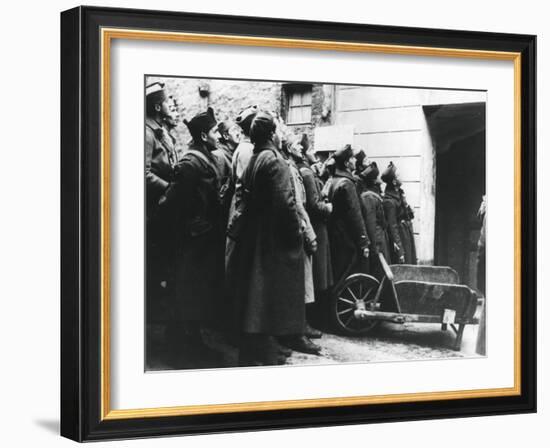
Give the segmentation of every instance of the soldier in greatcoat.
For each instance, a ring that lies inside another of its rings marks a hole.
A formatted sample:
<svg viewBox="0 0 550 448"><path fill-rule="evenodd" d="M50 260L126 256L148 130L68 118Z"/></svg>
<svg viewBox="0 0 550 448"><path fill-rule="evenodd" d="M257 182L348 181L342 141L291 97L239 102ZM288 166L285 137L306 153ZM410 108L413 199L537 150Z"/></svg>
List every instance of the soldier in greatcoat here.
<svg viewBox="0 0 550 448"><path fill-rule="evenodd" d="M372 162L361 172L360 176L364 186L363 192L361 195L361 207L365 223L367 233L371 242L370 249L370 266L372 274L380 280L384 274L380 264L379 257L380 252L384 256L387 262L391 263L388 238L386 230L387 225L384 212L383 201L380 189L380 184L378 180L379 171L376 162Z"/></svg>
<svg viewBox="0 0 550 448"><path fill-rule="evenodd" d="M412 209L407 202L405 194L395 166L391 161L387 168L384 172L381 177L386 184L384 195L384 204L387 222L388 222L388 234L390 238L392 253L392 262L396 263L417 264L416 250L412 220L414 216Z"/></svg>
<svg viewBox="0 0 550 448"><path fill-rule="evenodd" d="M315 173L309 161L306 153L307 149L305 145L302 145L302 157L297 163L300 173L302 177L306 195L306 209L315 233L317 237L317 249L313 254L313 281L316 298L320 297L330 286L333 282L329 240L328 236L327 223L332 211L332 205L322 193L323 187L323 183L319 176Z"/></svg>
<svg viewBox="0 0 550 448"><path fill-rule="evenodd" d="M177 161L177 154L175 148L175 139L169 134L170 126L178 120L177 111L173 99L166 94L163 83L155 82L146 87L145 158L146 202L146 291L147 323L160 322L165 319L167 311L166 297L171 280L171 265L168 255L170 244L170 239L166 231L168 223L159 217L159 201L174 179L174 171Z"/></svg>
<svg viewBox="0 0 550 448"><path fill-rule="evenodd" d="M275 119L269 113L259 112L252 122L250 136L254 146L253 154L242 176L242 188L236 191L236 203L246 202L244 222L238 235L234 235L235 249L228 262L228 283L233 290L235 309L242 334L241 364L277 364L286 362L273 336L286 336L304 333L305 311L304 294L305 294L303 253L304 249L304 224L298 214L289 166L280 152L281 140Z"/></svg>
<svg viewBox="0 0 550 448"><path fill-rule="evenodd" d="M177 162L177 154L175 150L175 141L171 135L166 124L172 120L174 100L168 96L164 89L164 84L157 82L146 87L146 118L145 141L145 163L147 218L153 218L157 211L159 200L173 180L175 166Z"/></svg>
<svg viewBox="0 0 550 448"><path fill-rule="evenodd" d="M296 203L298 214L304 225L304 251L303 255L304 263L304 273L305 293L306 315L304 334L296 335L280 339L282 344L294 350L312 354L320 354L321 348L312 342L309 338L320 338L322 335L320 331L310 326L308 322L308 307L311 311L315 301L314 281L313 276L312 256L317 252L317 238L306 207L307 200L305 187L298 166L303 160L303 148L302 144L304 136L300 137L290 134L284 139L286 140L283 144L284 152L291 171L291 177L296 199Z"/></svg>
<svg viewBox="0 0 550 448"><path fill-rule="evenodd" d="M414 231L412 221L414 218L414 213L407 201L404 189L400 185L399 191L401 198L401 208L399 218L400 225L401 239L404 245L405 253L405 264L417 264L416 246L414 236Z"/></svg>
<svg viewBox="0 0 550 448"><path fill-rule="evenodd" d="M252 122L258 111L258 107L254 105L247 107L240 112L235 120L238 126L240 126L243 132L239 144L234 152L232 160L232 168L233 178L235 185L239 184L242 174L246 168L252 156L254 146L251 142L250 137L250 131Z"/></svg>
<svg viewBox="0 0 550 448"><path fill-rule="evenodd" d="M242 188L242 176L252 156L254 146L251 142L250 137L250 130L252 121L258 112L258 108L255 106L249 106L242 110L235 119L236 124L240 127L243 133L240 138L240 141L233 154L231 164L231 195L228 214L228 221L236 212L236 203L237 197ZM225 251L226 264L232 264L231 261L234 255L235 247L235 242L232 238L227 238ZM232 289L230 285L227 286Z"/></svg>
<svg viewBox="0 0 550 448"><path fill-rule="evenodd" d="M333 211L329 219L328 230L330 243L334 282L338 283L356 268L364 270L366 262L368 262L370 241L367 235L362 215L353 172L355 165L353 150L349 144L335 152L332 157L335 163L333 176L329 179L328 200L333 204Z"/></svg>
<svg viewBox="0 0 550 448"><path fill-rule="evenodd" d="M405 263L405 246L402 240L402 235L400 223L400 219L402 211L402 202L400 190L400 182L397 177L396 169L394 164L391 162L381 176L382 181L386 184L383 203L387 224L387 229L390 243L391 263L398 264Z"/></svg>
<svg viewBox="0 0 550 448"><path fill-rule="evenodd" d="M172 310L181 330L178 334L183 348L187 348L199 357L199 361L209 357L209 349L203 342L201 329L217 324L219 317L219 304L223 282L224 248L224 229L222 223L222 210L219 192L220 178L215 158L212 153L216 149L219 135L213 111L210 107L206 112L198 114L189 121L184 120L192 137L192 142L176 166L174 181L166 192L161 204L163 212L168 216L172 225L174 270L175 278L172 293Z"/></svg>
<svg viewBox="0 0 550 448"><path fill-rule="evenodd" d="M232 176L232 161L233 155L240 142L242 134L241 128L235 123L229 120L218 123L217 130L220 136L217 149L213 153L216 160L220 177L220 196L224 213L223 220L224 227L226 226L232 199L234 192L234 184Z"/></svg>

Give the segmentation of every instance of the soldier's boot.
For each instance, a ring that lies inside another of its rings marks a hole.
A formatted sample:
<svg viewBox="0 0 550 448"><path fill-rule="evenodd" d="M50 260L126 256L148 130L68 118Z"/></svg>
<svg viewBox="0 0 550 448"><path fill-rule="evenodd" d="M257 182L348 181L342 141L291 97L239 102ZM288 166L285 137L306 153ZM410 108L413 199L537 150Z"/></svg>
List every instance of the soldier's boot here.
<svg viewBox="0 0 550 448"><path fill-rule="evenodd" d="M279 337L279 342L283 345L293 350L304 353L308 354L319 355L321 354L321 347L311 341L307 336L303 335L293 335L289 336L285 336Z"/></svg>

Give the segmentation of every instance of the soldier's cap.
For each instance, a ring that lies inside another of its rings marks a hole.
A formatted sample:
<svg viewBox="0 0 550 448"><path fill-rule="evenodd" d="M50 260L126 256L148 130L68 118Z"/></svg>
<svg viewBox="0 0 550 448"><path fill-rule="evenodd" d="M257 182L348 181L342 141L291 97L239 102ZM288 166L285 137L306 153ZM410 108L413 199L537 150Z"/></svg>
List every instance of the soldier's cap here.
<svg viewBox="0 0 550 448"><path fill-rule="evenodd" d="M248 106L241 111L236 118L235 121L243 130L247 135L249 134L252 122L255 116L258 112L258 105L251 105L253 106Z"/></svg>
<svg viewBox="0 0 550 448"><path fill-rule="evenodd" d="M376 162L372 162L360 173L360 177L364 179L365 181L369 181L373 183L377 178L379 174L379 170L377 166Z"/></svg>
<svg viewBox="0 0 550 448"><path fill-rule="evenodd" d="M252 143L263 143L268 140L271 135L276 129L276 125L275 118L271 114L267 112L262 111L257 113L256 113L250 127L250 139Z"/></svg>
<svg viewBox="0 0 550 448"><path fill-rule="evenodd" d="M393 162L390 162L388 166L384 171L381 176L382 181L386 183L389 183L393 181L397 177L396 172L397 170Z"/></svg>
<svg viewBox="0 0 550 448"><path fill-rule="evenodd" d="M161 103L167 99L166 93L164 89L165 84L161 82L155 82L146 86L146 99L148 104L154 104Z"/></svg>
<svg viewBox="0 0 550 448"><path fill-rule="evenodd" d="M359 149L355 154L356 159L359 164L360 164L365 160L366 156L366 154L364 150L363 149Z"/></svg>
<svg viewBox="0 0 550 448"><path fill-rule="evenodd" d="M354 154L352 147L349 143L342 148L336 151L332 156L337 163L342 164L344 163L351 158Z"/></svg>
<svg viewBox="0 0 550 448"><path fill-rule="evenodd" d="M202 132L207 133L214 127L217 125L213 110L210 106L205 113L203 112L196 115L189 121L186 119L182 120L188 128L194 140L199 140Z"/></svg>

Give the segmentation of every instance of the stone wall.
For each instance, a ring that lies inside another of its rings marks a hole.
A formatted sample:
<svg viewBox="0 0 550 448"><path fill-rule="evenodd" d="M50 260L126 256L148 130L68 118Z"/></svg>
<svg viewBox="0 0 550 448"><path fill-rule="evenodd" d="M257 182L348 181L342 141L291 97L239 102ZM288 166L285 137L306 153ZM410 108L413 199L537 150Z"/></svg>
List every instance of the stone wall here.
<svg viewBox="0 0 550 448"><path fill-rule="evenodd" d="M296 135L304 133L308 135L310 146L314 147L314 129L318 126L330 125L332 116L330 113L332 100L332 85L312 84L312 99L311 124L305 124L287 125ZM286 121L286 112L288 109L288 91L282 85L281 94L281 104L282 116Z"/></svg>
<svg viewBox="0 0 550 448"><path fill-rule="evenodd" d="M208 106L213 107L217 120L235 119L241 110L250 105L257 104L258 108L281 113L281 84L270 82L246 81L233 81L210 79L184 78L170 78L148 77L146 84L158 81L164 82L169 95L174 96L178 101L181 120L186 117L189 121L195 114L206 110ZM177 139L177 146L179 151L184 151L190 139L190 135L185 125L182 121L175 130L175 135ZM204 97L200 95L199 87L209 89L209 94Z"/></svg>
<svg viewBox="0 0 550 448"><path fill-rule="evenodd" d="M285 118L288 99L283 83L277 82L253 81L219 80L213 79L148 77L146 81L147 85L157 81L164 82L169 95L175 97L179 105L181 119L185 118L190 119L196 114L205 111L208 106L213 107L217 120L235 119L238 113L247 106L256 104L260 109L273 111ZM296 134L307 133L312 146L314 142L314 127L331 124L330 104L332 100L332 86L312 84L312 124L292 125L288 127ZM185 125L182 121L175 130L178 151L184 152L191 137ZM208 95L201 95L200 89L209 91Z"/></svg>

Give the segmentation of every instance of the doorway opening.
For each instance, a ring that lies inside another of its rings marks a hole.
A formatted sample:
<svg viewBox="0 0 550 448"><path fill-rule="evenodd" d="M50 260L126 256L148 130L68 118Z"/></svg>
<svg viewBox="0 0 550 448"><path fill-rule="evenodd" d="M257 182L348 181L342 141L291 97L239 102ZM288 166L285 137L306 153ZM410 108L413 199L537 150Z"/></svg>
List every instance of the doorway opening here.
<svg viewBox="0 0 550 448"><path fill-rule="evenodd" d="M458 272L462 283L478 289L477 280L477 245L480 233L481 223L478 213L481 202L485 194L486 178L486 157L485 102L424 107L428 125L434 146L435 192L435 234L434 261L436 265L450 266Z"/></svg>

